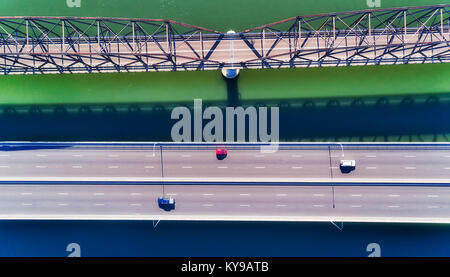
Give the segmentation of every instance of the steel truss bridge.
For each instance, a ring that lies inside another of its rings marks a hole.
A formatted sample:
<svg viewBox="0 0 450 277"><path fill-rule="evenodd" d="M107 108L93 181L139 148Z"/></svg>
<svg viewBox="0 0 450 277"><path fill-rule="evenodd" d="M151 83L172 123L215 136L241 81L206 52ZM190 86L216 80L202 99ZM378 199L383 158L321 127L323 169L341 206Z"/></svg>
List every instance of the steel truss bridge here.
<svg viewBox="0 0 450 277"><path fill-rule="evenodd" d="M0 72L5 75L18 74L120 72L201 70L217 70L225 68L283 68L337 66L382 65L421 63L450 63L450 5L371 10L295 17L237 33L231 32L225 33L168 20L82 17L0 17Z"/></svg>

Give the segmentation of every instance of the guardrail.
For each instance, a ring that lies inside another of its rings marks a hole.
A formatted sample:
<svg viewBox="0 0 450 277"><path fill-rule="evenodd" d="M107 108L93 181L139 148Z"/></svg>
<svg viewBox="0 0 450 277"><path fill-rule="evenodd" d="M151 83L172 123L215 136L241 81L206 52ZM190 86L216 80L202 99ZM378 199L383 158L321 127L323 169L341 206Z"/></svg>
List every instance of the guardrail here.
<svg viewBox="0 0 450 277"><path fill-rule="evenodd" d="M226 142L215 143L206 142L202 143L196 142L106 142L0 142L0 151L9 151L44 148L47 149L63 149L67 148L86 149L113 149L117 150L122 149L126 150L131 148L141 150L159 150L160 146L167 150L210 150L218 147L222 147L233 150L259 150L263 147L274 146L274 149L285 150L303 149L307 150L327 148L334 150L339 150L343 147L346 150L372 149L375 150L432 150L450 150L450 143L433 142L425 143L410 142L412 143L396 142L345 142L341 143L331 142L281 142L272 144L268 143L258 143Z"/></svg>

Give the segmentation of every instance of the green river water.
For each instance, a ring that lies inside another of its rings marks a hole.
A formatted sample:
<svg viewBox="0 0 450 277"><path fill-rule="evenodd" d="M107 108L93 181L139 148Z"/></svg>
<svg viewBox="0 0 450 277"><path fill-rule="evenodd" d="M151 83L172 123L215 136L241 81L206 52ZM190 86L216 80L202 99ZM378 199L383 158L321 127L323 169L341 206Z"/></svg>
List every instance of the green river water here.
<svg viewBox="0 0 450 277"><path fill-rule="evenodd" d="M369 127L364 124L348 131L328 132L313 130L304 134L295 134L286 138L312 140L316 138L343 140L347 133L358 139L391 140L424 140L420 135L424 135L425 140L447 140L446 134L450 132L449 118L433 118L421 105L431 96L436 97L444 105L450 91L450 64L365 67L295 69L277 70L252 70L242 71L237 81L231 84L223 79L219 71L191 72L49 75L0 76L0 106L9 107L91 105L151 105L158 104L163 106L192 103L193 99L200 98L206 102L226 104L231 94L236 94L242 104L263 103L285 103L302 106L307 101L312 101L319 106L329 107L337 99L344 106L351 110L353 101L376 102L387 97L390 103L406 100L414 103L421 113L405 113L411 116L421 116L417 128L402 129L406 124L394 114L400 127L391 126L385 130L381 127L374 133L364 129ZM162 0L146 1L142 0L126 1L121 0L93 1L81 0L81 8L69 8L64 0L37 0L32 2L24 0L0 0L0 16L85 16L155 18L168 19L222 31L232 29L238 31L298 15L368 9L366 0L307 0L299 1L291 0L275 1L259 0L199 1ZM449 1L417 0L382 0L382 8L444 4ZM22 139L27 128L11 127L11 119L7 119L4 139ZM39 133L26 138L33 139L92 139L96 138L73 135L61 136L57 134L53 135L50 126L46 136ZM149 139L154 138L140 133L123 139ZM325 108L320 111L320 117L337 116ZM16 124L33 128L30 117ZM309 117L314 114L301 109L293 114ZM434 116L447 117L447 106L439 106L444 111ZM374 120L390 120L374 112ZM109 133L101 138L108 139L121 138ZM404 112L393 107L400 115ZM424 116L428 121L422 122ZM109 124L107 119L103 124Z"/></svg>

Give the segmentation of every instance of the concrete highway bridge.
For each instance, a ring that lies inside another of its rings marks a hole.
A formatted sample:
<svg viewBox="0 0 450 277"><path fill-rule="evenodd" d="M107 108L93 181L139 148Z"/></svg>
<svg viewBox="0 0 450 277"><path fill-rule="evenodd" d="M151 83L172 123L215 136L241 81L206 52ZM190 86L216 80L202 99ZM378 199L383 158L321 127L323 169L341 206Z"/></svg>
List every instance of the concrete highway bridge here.
<svg viewBox="0 0 450 277"><path fill-rule="evenodd" d="M299 16L244 31L225 33L168 20L148 19L66 17L0 17L0 74L33 74L161 71L279 68L406 64L413 63L450 63L450 5L410 7L303 16Z"/></svg>
<svg viewBox="0 0 450 277"><path fill-rule="evenodd" d="M113 220L226 220L257 221L306 221L450 223L450 144L432 143L329 143L281 143L276 151L270 151L260 144L156 143L31 143L13 142L1 144L0 155L0 219ZM158 208L157 198L163 195L176 198L176 208L168 212ZM339 165L341 159L352 159L356 161L356 170L349 172L341 172ZM223 160L216 159L215 148L225 146L228 150L228 157Z"/></svg>

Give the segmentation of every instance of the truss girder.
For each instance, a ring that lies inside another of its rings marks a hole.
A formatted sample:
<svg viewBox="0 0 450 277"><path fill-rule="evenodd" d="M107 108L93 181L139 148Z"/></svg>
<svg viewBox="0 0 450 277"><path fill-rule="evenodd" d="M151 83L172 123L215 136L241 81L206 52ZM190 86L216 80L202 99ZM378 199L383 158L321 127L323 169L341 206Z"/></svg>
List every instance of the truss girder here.
<svg viewBox="0 0 450 277"><path fill-rule="evenodd" d="M237 33L225 33L167 20L63 17L0 17L0 74L92 73L97 72L167 71L190 70L216 70L224 68L283 68L424 63L450 63L450 5L374 10L307 16L299 16Z"/></svg>

